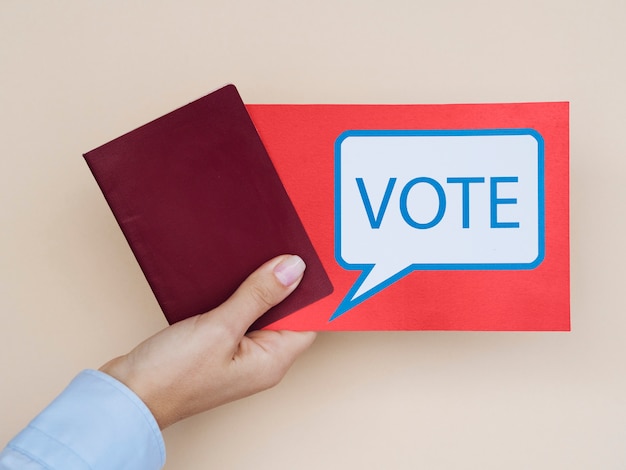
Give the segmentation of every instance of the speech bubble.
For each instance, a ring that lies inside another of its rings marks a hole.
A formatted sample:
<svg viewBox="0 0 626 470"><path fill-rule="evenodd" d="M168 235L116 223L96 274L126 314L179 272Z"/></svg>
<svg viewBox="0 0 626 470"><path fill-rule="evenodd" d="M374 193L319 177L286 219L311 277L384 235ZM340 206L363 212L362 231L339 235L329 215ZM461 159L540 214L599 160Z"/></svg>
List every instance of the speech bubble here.
<svg viewBox="0 0 626 470"><path fill-rule="evenodd" d="M544 149L542 136L534 129L495 129L490 130L350 130L342 133L335 142L335 258L342 268L363 271L329 320L333 320L415 270L511 270L534 269L542 262L544 255Z"/></svg>

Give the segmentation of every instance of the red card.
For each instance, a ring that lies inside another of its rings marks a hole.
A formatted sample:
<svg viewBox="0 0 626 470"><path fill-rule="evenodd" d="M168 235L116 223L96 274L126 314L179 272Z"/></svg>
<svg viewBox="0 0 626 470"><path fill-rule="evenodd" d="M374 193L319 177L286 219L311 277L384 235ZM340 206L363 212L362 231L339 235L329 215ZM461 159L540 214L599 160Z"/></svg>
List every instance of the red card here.
<svg viewBox="0 0 626 470"><path fill-rule="evenodd" d="M334 286L333 294L272 324L271 329L318 330L569 330L569 103L529 103L523 104L433 105L250 105L246 106L288 193Z"/></svg>

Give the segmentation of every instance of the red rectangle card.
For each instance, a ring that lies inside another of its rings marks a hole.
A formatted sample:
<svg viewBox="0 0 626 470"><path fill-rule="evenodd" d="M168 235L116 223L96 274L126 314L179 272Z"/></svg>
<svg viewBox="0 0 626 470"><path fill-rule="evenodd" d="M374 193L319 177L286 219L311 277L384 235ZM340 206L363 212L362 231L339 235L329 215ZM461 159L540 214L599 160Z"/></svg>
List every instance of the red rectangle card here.
<svg viewBox="0 0 626 470"><path fill-rule="evenodd" d="M528 103L516 104L420 105L249 105L248 110L335 288L333 294L274 323L271 328L305 330L569 330L569 103Z"/></svg>
<svg viewBox="0 0 626 470"><path fill-rule="evenodd" d="M256 328L265 326L329 294L333 287L234 86L229 85L151 122L84 155L86 160L136 257L168 321L172 323L209 310L223 302L252 271L271 258L284 253L298 253L307 264L307 271L297 290L285 301L272 309L255 324Z"/></svg>

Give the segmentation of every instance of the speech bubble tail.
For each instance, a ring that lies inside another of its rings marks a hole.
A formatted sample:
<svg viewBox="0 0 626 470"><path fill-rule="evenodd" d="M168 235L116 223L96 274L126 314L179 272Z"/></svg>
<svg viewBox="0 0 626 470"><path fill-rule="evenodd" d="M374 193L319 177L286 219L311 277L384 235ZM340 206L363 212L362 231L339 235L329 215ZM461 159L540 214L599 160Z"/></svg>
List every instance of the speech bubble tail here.
<svg viewBox="0 0 626 470"><path fill-rule="evenodd" d="M331 316L328 321L330 322L341 316L349 310L360 303L360 301L354 302L351 296L346 296L341 302L338 306L335 311Z"/></svg>
<svg viewBox="0 0 626 470"><path fill-rule="evenodd" d="M347 309L343 309L341 308L343 303L342 301L342 303L333 314L332 314L328 321L330 322L334 320L342 315L347 311Z"/></svg>
<svg viewBox="0 0 626 470"><path fill-rule="evenodd" d="M392 267L391 265L383 266L378 264L374 265L363 265L363 271L355 283L345 296L329 319L329 323L344 314L349 310L368 299L390 285L411 272L411 268L406 266L399 269Z"/></svg>

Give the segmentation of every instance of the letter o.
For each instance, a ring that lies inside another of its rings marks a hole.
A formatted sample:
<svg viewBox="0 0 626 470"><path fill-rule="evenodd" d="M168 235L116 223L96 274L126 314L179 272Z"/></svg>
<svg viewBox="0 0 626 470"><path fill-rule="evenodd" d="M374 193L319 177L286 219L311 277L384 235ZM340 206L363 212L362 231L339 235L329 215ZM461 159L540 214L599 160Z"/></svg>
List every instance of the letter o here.
<svg viewBox="0 0 626 470"><path fill-rule="evenodd" d="M400 198L400 208L401 214L406 223L412 227L418 229L428 229L437 225L444 216L446 207L446 200L445 193L441 185L434 179L427 177L419 177L411 180L406 184L401 193ZM425 183L431 185L437 193L439 201L439 207L436 215L429 223L421 223L414 220L408 212L407 205L407 199L411 189L419 183Z"/></svg>

